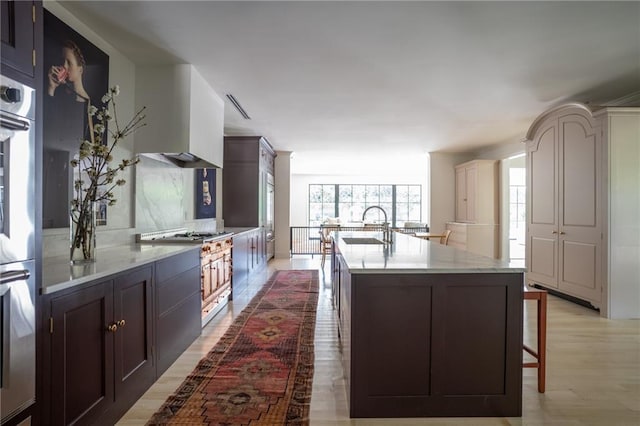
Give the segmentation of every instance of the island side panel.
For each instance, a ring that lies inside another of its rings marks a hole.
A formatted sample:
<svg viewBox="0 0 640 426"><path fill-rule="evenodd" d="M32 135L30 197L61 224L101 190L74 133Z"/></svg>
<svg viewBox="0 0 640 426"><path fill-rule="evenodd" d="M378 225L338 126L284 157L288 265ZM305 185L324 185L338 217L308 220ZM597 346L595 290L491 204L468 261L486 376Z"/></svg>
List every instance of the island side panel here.
<svg viewBox="0 0 640 426"><path fill-rule="evenodd" d="M351 417L429 417L452 416L521 416L522 273L487 273L483 274L352 274L351 279L351 354L349 379L351 397L350 411Z"/></svg>
<svg viewBox="0 0 640 426"><path fill-rule="evenodd" d="M434 302L433 362L434 366L433 383L434 392L439 400L438 407L441 416L480 416L513 417L522 415L522 369L523 273L489 273L484 274L456 274L444 276L434 288Z"/></svg>
<svg viewBox="0 0 640 426"><path fill-rule="evenodd" d="M334 285L337 284L338 300L336 310L338 318L338 330L341 346L340 345L345 382L345 386L347 390L347 403L349 404L352 399L351 376L351 307L352 293L351 276L345 263L341 256L337 255L336 257L337 275L338 279Z"/></svg>

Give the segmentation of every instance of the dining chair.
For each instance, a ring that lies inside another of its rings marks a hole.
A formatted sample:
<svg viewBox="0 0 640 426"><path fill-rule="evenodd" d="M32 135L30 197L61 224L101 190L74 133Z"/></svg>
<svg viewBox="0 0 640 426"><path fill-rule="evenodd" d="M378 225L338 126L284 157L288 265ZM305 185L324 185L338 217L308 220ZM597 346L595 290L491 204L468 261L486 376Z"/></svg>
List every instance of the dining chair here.
<svg viewBox="0 0 640 426"><path fill-rule="evenodd" d="M440 244L447 245L452 231L450 229L446 229L443 234L440 238Z"/></svg>
<svg viewBox="0 0 640 426"><path fill-rule="evenodd" d="M331 253L332 249L331 238L328 234L331 230L322 227L319 231L321 248L321 256L322 254L321 262L321 267L324 268L325 261L326 259L326 255Z"/></svg>

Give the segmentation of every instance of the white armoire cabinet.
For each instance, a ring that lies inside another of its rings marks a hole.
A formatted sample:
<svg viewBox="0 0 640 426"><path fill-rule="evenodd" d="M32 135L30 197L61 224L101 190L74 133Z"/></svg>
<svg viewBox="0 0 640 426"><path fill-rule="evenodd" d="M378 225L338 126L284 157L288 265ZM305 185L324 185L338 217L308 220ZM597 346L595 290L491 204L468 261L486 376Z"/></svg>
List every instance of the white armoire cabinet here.
<svg viewBox="0 0 640 426"><path fill-rule="evenodd" d="M587 301L599 308L602 299L603 221L602 175L603 153L601 130L588 108L578 104L569 104L548 111L534 122L527 135L527 237L526 244L527 280L529 284L539 284Z"/></svg>
<svg viewBox="0 0 640 426"><path fill-rule="evenodd" d="M473 160L455 166L455 222L446 222L446 229L452 231L449 241L449 245L475 253L490 257L495 258L498 252L497 238L498 226L498 186L497 160Z"/></svg>
<svg viewBox="0 0 640 426"><path fill-rule="evenodd" d="M455 181L456 195L455 222L478 223L489 223L493 224L497 223L497 162L493 160L474 160L455 166Z"/></svg>
<svg viewBox="0 0 640 426"><path fill-rule="evenodd" d="M584 105L573 103L554 108L544 113L534 121L527 134L527 230L526 251L527 281L529 285L537 284L583 300L600 309L603 316L632 318L640 316L640 298L638 236L638 218L640 202L639 144L640 132L640 108L606 108L593 113ZM610 238L609 231L614 217L616 221L617 242ZM629 272L624 278L615 272L620 268ZM611 250L613 246L624 246L624 250ZM619 163L620 169L610 161L615 159ZM625 161L624 156L631 156L634 160Z"/></svg>

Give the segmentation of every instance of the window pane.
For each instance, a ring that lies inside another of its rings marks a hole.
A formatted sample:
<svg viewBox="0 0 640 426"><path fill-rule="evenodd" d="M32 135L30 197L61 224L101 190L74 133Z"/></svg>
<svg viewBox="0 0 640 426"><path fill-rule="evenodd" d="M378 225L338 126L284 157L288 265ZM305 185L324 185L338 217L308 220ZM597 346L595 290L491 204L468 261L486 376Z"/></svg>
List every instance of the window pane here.
<svg viewBox="0 0 640 426"><path fill-rule="evenodd" d="M309 207L309 221L311 226L315 226L321 223L323 219L322 209L322 205L317 203L311 203Z"/></svg>
<svg viewBox="0 0 640 426"><path fill-rule="evenodd" d="M312 202L320 202L322 199L322 185L309 185L309 201Z"/></svg>
<svg viewBox="0 0 640 426"><path fill-rule="evenodd" d="M323 185L323 192L322 201L325 203L334 203L335 201L335 186L333 185Z"/></svg>
<svg viewBox="0 0 640 426"><path fill-rule="evenodd" d="M354 202L364 202L365 200L365 186L363 185L353 185L352 189L353 191L353 198Z"/></svg>
<svg viewBox="0 0 640 426"><path fill-rule="evenodd" d="M335 217L335 204L333 203L323 203L322 205L323 213L323 217L324 219L328 218L332 217L331 218Z"/></svg>
<svg viewBox="0 0 640 426"><path fill-rule="evenodd" d="M355 220L360 220L353 217L352 204L350 203L340 203L339 206L339 216L342 222L351 222Z"/></svg>
<svg viewBox="0 0 640 426"><path fill-rule="evenodd" d="M411 203L409 206L409 215L408 220L413 221L420 222L421 220L421 204L419 203Z"/></svg>
<svg viewBox="0 0 640 426"><path fill-rule="evenodd" d="M364 203L353 203L351 212L354 221L361 221L362 219L362 215L365 208L365 207Z"/></svg>
<svg viewBox="0 0 640 426"><path fill-rule="evenodd" d="M521 186L517 188L518 198L518 203L526 203L526 187L522 186Z"/></svg>
<svg viewBox="0 0 640 426"><path fill-rule="evenodd" d="M379 191L379 186L377 185L367 185L366 188L366 198L367 204L369 204L376 205L379 201L380 196Z"/></svg>
<svg viewBox="0 0 640 426"><path fill-rule="evenodd" d="M405 185L397 185L396 188L396 199L399 203L401 201L403 202L408 201L409 197L409 187Z"/></svg>
<svg viewBox="0 0 640 426"><path fill-rule="evenodd" d="M387 221L390 222L391 222L392 218L392 203L388 202L390 203L381 203L380 205L385 211L387 215ZM381 220L382 222L383 217L382 213L380 218Z"/></svg>
<svg viewBox="0 0 640 426"><path fill-rule="evenodd" d="M409 201L414 202L420 203L421 201L421 186L419 185L411 185L408 187L409 193Z"/></svg>
<svg viewBox="0 0 640 426"><path fill-rule="evenodd" d="M339 185L339 202L351 202L352 200L352 186L350 185Z"/></svg>
<svg viewBox="0 0 640 426"><path fill-rule="evenodd" d="M383 202L392 202L393 192L392 190L393 186L391 185L383 185L381 186L380 187L380 201Z"/></svg>
<svg viewBox="0 0 640 426"><path fill-rule="evenodd" d="M406 203L397 203L396 206L396 222L398 223L403 222L409 220L408 204Z"/></svg>

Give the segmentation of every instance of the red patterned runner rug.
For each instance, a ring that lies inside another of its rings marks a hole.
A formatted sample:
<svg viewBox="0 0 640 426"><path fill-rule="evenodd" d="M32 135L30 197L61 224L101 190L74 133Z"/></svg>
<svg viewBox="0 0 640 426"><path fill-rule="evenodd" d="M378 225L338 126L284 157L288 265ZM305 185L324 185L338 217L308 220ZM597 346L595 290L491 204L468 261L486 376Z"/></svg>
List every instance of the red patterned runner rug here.
<svg viewBox="0 0 640 426"><path fill-rule="evenodd" d="M202 360L176 391L153 416L147 425L307 425L312 385L314 358L314 335L318 295L318 270L291 270L276 272L235 320L220 340Z"/></svg>

